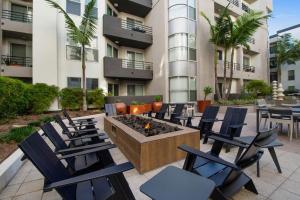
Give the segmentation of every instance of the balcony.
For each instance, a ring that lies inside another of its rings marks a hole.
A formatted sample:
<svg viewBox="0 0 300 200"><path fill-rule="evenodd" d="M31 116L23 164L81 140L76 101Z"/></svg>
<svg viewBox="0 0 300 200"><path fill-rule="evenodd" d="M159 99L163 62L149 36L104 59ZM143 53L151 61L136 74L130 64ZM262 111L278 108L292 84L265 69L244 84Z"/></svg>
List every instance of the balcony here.
<svg viewBox="0 0 300 200"><path fill-rule="evenodd" d="M242 3L242 10L249 13L251 10L246 4Z"/></svg>
<svg viewBox="0 0 300 200"><path fill-rule="evenodd" d="M23 33L32 34L32 14L30 14L19 12L8 10L2 10L2 18L1 22L2 24L2 29L8 31L19 32Z"/></svg>
<svg viewBox="0 0 300 200"><path fill-rule="evenodd" d="M152 80L153 78L153 69L152 71L153 64L149 62L137 61L108 57L104 57L104 77L109 78L127 79L144 80Z"/></svg>
<svg viewBox="0 0 300 200"><path fill-rule="evenodd" d="M152 7L152 0L109 0L119 12L123 12L131 14L136 16L143 17L143 18L151 11Z"/></svg>
<svg viewBox="0 0 300 200"><path fill-rule="evenodd" d="M228 2L238 7L239 7L239 0L227 0Z"/></svg>
<svg viewBox="0 0 300 200"><path fill-rule="evenodd" d="M24 77L28 78L32 77L32 58L28 57L18 57L2 55L1 60L2 68L1 66L3 76L18 77Z"/></svg>
<svg viewBox="0 0 300 200"><path fill-rule="evenodd" d="M243 70L244 72L255 73L255 67L253 66L248 65L244 65L243 68Z"/></svg>
<svg viewBox="0 0 300 200"><path fill-rule="evenodd" d="M120 46L125 46L135 48L144 49L148 47L153 44L152 28L150 27L139 24L133 23L116 17L105 15L103 17L103 35L110 39L111 40L115 43Z"/></svg>
<svg viewBox="0 0 300 200"><path fill-rule="evenodd" d="M238 77L240 76L241 68L240 64L238 63L234 63L233 66L233 74L234 78ZM218 77L224 77L224 61L220 60L222 61L219 61L218 66L218 70L217 68L218 73ZM227 74L228 78L230 76L230 72L231 62L227 62L226 64Z"/></svg>

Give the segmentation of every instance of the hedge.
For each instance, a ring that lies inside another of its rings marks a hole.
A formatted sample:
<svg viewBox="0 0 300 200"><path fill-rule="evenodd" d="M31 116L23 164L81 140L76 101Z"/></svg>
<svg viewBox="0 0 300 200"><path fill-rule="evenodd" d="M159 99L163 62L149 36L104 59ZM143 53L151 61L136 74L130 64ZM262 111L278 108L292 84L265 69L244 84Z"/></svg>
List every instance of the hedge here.
<svg viewBox="0 0 300 200"><path fill-rule="evenodd" d="M59 94L61 106L65 109L72 110L79 109L82 107L83 101L83 90L79 88L65 88L61 90Z"/></svg>
<svg viewBox="0 0 300 200"><path fill-rule="evenodd" d="M105 100L104 99L105 95L103 90L101 89L94 89L96 90L92 90L87 93L87 99L88 105L92 105L99 109L103 108Z"/></svg>

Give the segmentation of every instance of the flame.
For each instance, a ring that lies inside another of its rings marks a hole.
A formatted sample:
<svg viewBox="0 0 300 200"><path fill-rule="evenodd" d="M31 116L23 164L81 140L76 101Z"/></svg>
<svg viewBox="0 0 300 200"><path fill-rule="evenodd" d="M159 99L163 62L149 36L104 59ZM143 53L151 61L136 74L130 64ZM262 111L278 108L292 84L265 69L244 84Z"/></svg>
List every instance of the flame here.
<svg viewBox="0 0 300 200"><path fill-rule="evenodd" d="M151 127L151 125L149 121L144 127L146 129L150 129Z"/></svg>

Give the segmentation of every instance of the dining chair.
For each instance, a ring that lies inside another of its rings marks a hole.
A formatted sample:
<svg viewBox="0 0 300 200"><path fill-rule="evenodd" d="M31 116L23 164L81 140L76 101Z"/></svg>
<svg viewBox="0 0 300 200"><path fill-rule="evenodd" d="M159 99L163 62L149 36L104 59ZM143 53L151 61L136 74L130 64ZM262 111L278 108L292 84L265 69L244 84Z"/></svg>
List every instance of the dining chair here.
<svg viewBox="0 0 300 200"><path fill-rule="evenodd" d="M272 127L274 122L274 124L280 124L281 126L281 133L283 124L289 125L288 126L288 132L290 140L291 142L294 134L294 125L296 121L295 121L292 110L291 108L270 108L269 111L269 115L270 127ZM295 136L297 137L297 133Z"/></svg>
<svg viewBox="0 0 300 200"><path fill-rule="evenodd" d="M267 121L269 117L269 115L268 111L260 111L259 114L259 125L261 125L262 118L263 120L264 118L264 128L266 127ZM267 103L265 99L257 99L256 102L258 108L265 108L267 107Z"/></svg>

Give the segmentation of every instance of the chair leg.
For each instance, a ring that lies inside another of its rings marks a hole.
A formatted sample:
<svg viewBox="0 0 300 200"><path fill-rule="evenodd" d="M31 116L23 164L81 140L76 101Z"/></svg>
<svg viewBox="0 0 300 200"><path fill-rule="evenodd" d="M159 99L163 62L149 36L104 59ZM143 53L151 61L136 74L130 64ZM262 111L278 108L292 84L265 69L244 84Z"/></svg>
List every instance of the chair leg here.
<svg viewBox="0 0 300 200"><path fill-rule="evenodd" d="M265 118L264 127L265 130L266 126L268 118Z"/></svg>
<svg viewBox="0 0 300 200"><path fill-rule="evenodd" d="M250 179L248 183L245 185L245 189L246 189L256 194L258 194L258 192L252 180Z"/></svg>
<svg viewBox="0 0 300 200"><path fill-rule="evenodd" d="M211 197L210 195L211 199L216 200L229 200L229 198L225 197L223 193L217 188L215 188L215 189L211 195Z"/></svg>
<svg viewBox="0 0 300 200"><path fill-rule="evenodd" d="M277 157L274 147L269 147L271 148L268 148L270 154L273 160L273 162L274 162L279 173L282 173L282 171L279 163Z"/></svg>
<svg viewBox="0 0 300 200"><path fill-rule="evenodd" d="M290 143L292 141L293 137L293 125L291 124L287 125L289 126L290 138Z"/></svg>
<svg viewBox="0 0 300 200"><path fill-rule="evenodd" d="M245 148L239 147L239 149L236 157L234 162L236 163L237 161L240 157L244 149Z"/></svg>
<svg viewBox="0 0 300 200"><path fill-rule="evenodd" d="M256 165L257 163L257 177L260 177L260 161L258 159Z"/></svg>

